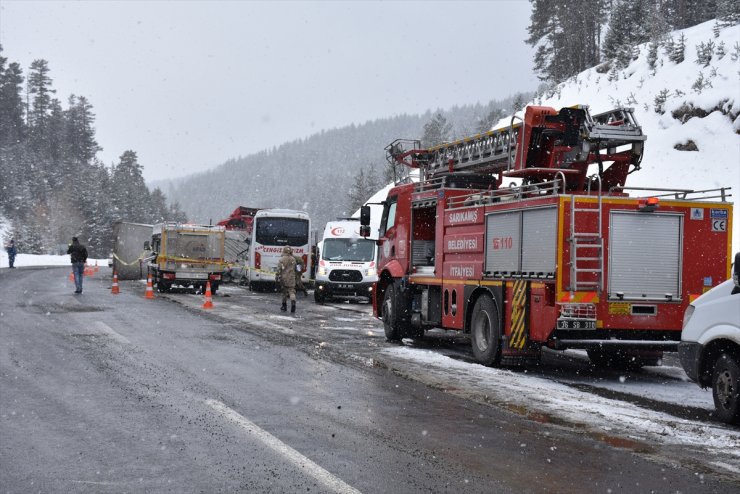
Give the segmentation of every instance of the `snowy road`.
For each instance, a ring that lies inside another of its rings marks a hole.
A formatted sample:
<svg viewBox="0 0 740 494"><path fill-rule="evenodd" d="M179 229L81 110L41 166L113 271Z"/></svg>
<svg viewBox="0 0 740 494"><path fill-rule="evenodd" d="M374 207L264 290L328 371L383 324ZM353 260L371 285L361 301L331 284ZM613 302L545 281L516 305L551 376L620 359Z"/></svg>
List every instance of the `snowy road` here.
<svg viewBox="0 0 740 494"><path fill-rule="evenodd" d="M676 367L656 368L623 376L592 371L578 353L548 356L548 365L526 370L489 369L471 363L466 338L440 333L427 338L420 346L387 344L378 322L369 317L367 304L320 306L300 297L297 317L282 315L274 294L254 294L235 287L224 287L214 298L215 309L204 312L202 295L170 294L145 301L142 283L122 282L122 295L112 296L106 270L86 280L84 295L72 296L66 269L0 270L0 481L4 492L208 492L226 490L249 492L558 492L590 491L659 492L730 492L740 488L740 431L710 421L711 397L684 378Z"/></svg>

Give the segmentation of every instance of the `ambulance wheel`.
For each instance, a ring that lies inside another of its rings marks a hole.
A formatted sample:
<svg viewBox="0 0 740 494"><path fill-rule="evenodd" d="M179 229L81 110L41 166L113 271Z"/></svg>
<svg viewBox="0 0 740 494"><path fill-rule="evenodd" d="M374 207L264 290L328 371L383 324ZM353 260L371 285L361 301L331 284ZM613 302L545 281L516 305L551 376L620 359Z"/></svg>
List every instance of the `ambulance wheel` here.
<svg viewBox="0 0 740 494"><path fill-rule="evenodd" d="M482 295L476 302L472 313L470 331L472 348L475 359L480 363L486 366L491 366L498 365L501 360L501 329L499 312L494 302L491 297L487 295Z"/></svg>
<svg viewBox="0 0 740 494"><path fill-rule="evenodd" d="M712 375L712 391L716 412L717 418L726 423L740 423L740 364L729 355L725 353L721 355L716 361Z"/></svg>
<svg viewBox="0 0 740 494"><path fill-rule="evenodd" d="M386 338L390 341L400 341L408 333L409 327L408 321L404 321L401 315L402 313L403 299L394 283L388 285L385 291L382 308L382 317Z"/></svg>

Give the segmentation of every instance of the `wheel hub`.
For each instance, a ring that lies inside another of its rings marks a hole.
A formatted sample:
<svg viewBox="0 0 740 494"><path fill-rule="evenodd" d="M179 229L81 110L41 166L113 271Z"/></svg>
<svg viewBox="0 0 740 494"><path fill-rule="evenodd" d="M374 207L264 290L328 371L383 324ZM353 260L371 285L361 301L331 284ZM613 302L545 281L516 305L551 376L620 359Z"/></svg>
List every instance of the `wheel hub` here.
<svg viewBox="0 0 740 494"><path fill-rule="evenodd" d="M478 349L482 352L484 352L488 349L489 345L491 330L491 324L488 315L484 313L479 315L476 319L474 326L475 341Z"/></svg>
<svg viewBox="0 0 740 494"><path fill-rule="evenodd" d="M716 390L717 396L720 402L725 408L729 407L733 396L735 392L734 388L734 384L732 381L732 377L729 371L725 370L718 375L716 386Z"/></svg>

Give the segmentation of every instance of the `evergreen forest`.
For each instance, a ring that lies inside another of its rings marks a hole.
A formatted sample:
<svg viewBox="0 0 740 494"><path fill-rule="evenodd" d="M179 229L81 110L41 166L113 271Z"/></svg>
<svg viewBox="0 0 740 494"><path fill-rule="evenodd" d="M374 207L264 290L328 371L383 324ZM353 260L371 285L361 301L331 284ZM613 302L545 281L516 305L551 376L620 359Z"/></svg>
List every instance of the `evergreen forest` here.
<svg viewBox="0 0 740 494"><path fill-rule="evenodd" d="M95 157L100 149L95 136L95 115L92 103L83 95L69 95L63 103L56 95L49 63L42 59L34 60L25 73L18 63L9 61L3 54L0 46L0 215L10 223L9 230L19 252L34 254L63 254L74 235L87 245L91 256L108 257L112 246L112 223L117 220L150 223L166 220L185 221L187 217L177 204L169 205L162 191L156 188L151 192L142 178L142 167L134 150L125 150L118 162L109 168Z"/></svg>

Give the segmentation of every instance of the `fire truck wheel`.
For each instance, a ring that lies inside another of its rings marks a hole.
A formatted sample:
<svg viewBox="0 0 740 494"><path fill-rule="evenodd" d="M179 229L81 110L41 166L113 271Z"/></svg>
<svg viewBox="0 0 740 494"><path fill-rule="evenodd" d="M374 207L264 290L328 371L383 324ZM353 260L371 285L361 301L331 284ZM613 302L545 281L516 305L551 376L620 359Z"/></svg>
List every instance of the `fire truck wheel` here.
<svg viewBox="0 0 740 494"><path fill-rule="evenodd" d="M487 366L491 366L499 364L501 359L501 331L500 320L498 310L494 302L491 297L487 295L482 295L476 302L472 314L470 331L472 348L475 359L480 363Z"/></svg>
<svg viewBox="0 0 740 494"><path fill-rule="evenodd" d="M382 308L383 308L382 318L386 337L388 341L399 341L405 336L408 330L408 323L402 319L401 315L402 305L402 297L397 291L395 284L391 283L386 289L384 296Z"/></svg>
<svg viewBox="0 0 740 494"><path fill-rule="evenodd" d="M712 391L716 412L717 418L726 423L740 423L740 366L736 360L726 353L724 353L717 359L712 376Z"/></svg>
<svg viewBox="0 0 740 494"><path fill-rule="evenodd" d="M171 284L163 282L164 281L159 281L157 284L157 288L158 292L162 293L169 292L171 288Z"/></svg>

